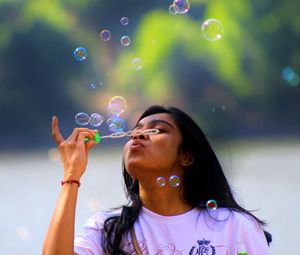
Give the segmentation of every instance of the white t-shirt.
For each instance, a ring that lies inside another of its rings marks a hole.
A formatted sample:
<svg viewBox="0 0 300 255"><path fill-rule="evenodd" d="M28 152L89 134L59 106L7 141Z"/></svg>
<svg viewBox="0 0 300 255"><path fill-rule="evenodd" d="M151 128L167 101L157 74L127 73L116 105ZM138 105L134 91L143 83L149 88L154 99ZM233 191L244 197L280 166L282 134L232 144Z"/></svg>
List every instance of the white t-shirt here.
<svg viewBox="0 0 300 255"><path fill-rule="evenodd" d="M156 255L238 255L238 251L246 251L248 255L269 255L268 246L262 229L258 223L251 217L243 213L237 212L231 212L221 208L211 212L195 208L183 214L174 216L162 216L142 207L138 218L134 224L134 228L139 246L143 254ZM82 230L75 238L75 246L74 251L80 255L99 255L106 254L101 247L101 231L105 219L110 216L120 214L120 210L110 212L98 212L85 223ZM122 238L121 247L130 254L136 254L129 233Z"/></svg>

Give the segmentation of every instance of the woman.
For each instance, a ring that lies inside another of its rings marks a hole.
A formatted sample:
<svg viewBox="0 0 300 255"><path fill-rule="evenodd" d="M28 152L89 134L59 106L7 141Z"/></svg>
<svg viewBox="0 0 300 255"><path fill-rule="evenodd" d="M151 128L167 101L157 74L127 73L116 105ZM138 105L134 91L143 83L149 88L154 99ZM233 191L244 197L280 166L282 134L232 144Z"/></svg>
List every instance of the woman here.
<svg viewBox="0 0 300 255"><path fill-rule="evenodd" d="M198 125L186 114L177 108L173 107L166 108L159 106L152 106L143 113L133 131L131 138L124 147L123 174L129 200L129 204L117 210L108 212L99 212L87 221L82 230L76 237L74 243L74 225L76 201L80 179L86 168L88 152L96 143L93 139L97 131L84 128L75 129L71 136L66 140L60 134L56 116L52 122L53 137L58 145L64 166L64 180L62 184L62 189L44 244L43 254L77 254L81 255L120 254L158 254L219 255L232 254L265 255L269 254L268 247L262 227L264 223L249 212L238 205L234 198L228 183L215 154ZM148 129L159 132L149 134ZM217 201L218 209L214 206ZM85 142L87 136L90 140Z"/></svg>

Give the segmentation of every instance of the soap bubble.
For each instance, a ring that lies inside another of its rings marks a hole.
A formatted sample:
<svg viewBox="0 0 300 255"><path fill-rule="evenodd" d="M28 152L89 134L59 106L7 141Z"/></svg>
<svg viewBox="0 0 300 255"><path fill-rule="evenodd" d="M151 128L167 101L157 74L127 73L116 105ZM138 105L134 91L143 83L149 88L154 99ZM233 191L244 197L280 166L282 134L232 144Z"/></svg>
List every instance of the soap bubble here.
<svg viewBox="0 0 300 255"><path fill-rule="evenodd" d="M134 58L132 62L132 65L135 70L140 70L142 69L144 65L142 60L139 58Z"/></svg>
<svg viewBox="0 0 300 255"><path fill-rule="evenodd" d="M178 12L178 7L174 4L173 4L169 6L169 12L172 14L177 14Z"/></svg>
<svg viewBox="0 0 300 255"><path fill-rule="evenodd" d="M27 227L23 226L20 226L16 228L16 234L22 241L26 242L30 242L32 240L32 236L30 232Z"/></svg>
<svg viewBox="0 0 300 255"><path fill-rule="evenodd" d="M177 8L178 9L176 13L180 14L184 14L188 12L190 8L190 5L188 0L174 0L173 5L175 5Z"/></svg>
<svg viewBox="0 0 300 255"><path fill-rule="evenodd" d="M100 38L104 41L108 41L111 39L111 35L112 36L110 31L108 30L102 30L100 33Z"/></svg>
<svg viewBox="0 0 300 255"><path fill-rule="evenodd" d="M158 177L156 180L156 184L161 187L164 187L166 185L166 181L164 177Z"/></svg>
<svg viewBox="0 0 300 255"><path fill-rule="evenodd" d="M285 67L282 71L282 77L288 84L292 86L296 86L298 85L300 80L298 74L294 72L294 70L293 69L289 67Z"/></svg>
<svg viewBox="0 0 300 255"><path fill-rule="evenodd" d="M91 114L89 122L92 126L96 127L101 125L102 124L104 120L103 116L97 113L92 113L94 114Z"/></svg>
<svg viewBox="0 0 300 255"><path fill-rule="evenodd" d="M96 85L93 83L91 83L89 87L93 90L97 89L96 88Z"/></svg>
<svg viewBox="0 0 300 255"><path fill-rule="evenodd" d="M175 187L174 188L179 186L181 181L179 176L175 175L172 175L169 179L169 183L171 187Z"/></svg>
<svg viewBox="0 0 300 255"><path fill-rule="evenodd" d="M120 21L121 24L125 26L126 25L128 25L129 21L130 20L126 17L122 17Z"/></svg>
<svg viewBox="0 0 300 255"><path fill-rule="evenodd" d="M216 41L222 38L224 33L223 26L222 28L222 24L219 20L215 19L209 19L205 21L204 21L201 27L202 34L205 39L209 41Z"/></svg>
<svg viewBox="0 0 300 255"><path fill-rule="evenodd" d="M99 199L93 197L89 197L91 198L88 198L87 203L86 202L87 206L91 212L95 213L101 209L101 204L99 200Z"/></svg>
<svg viewBox="0 0 300 255"><path fill-rule="evenodd" d="M120 132L124 131L124 130L126 127L126 123L124 119L117 117L113 117L109 125L109 130L112 132Z"/></svg>
<svg viewBox="0 0 300 255"><path fill-rule="evenodd" d="M74 51L73 54L74 58L78 61L84 61L87 57L87 50L85 48L81 47L77 47Z"/></svg>
<svg viewBox="0 0 300 255"><path fill-rule="evenodd" d="M217 207L217 202L216 201L211 199L212 200L208 200L206 203L206 208L210 210L216 210L218 206Z"/></svg>
<svg viewBox="0 0 300 255"><path fill-rule="evenodd" d="M56 162L60 160L60 155L59 150L55 147L56 148L52 148L48 150L48 156L50 160Z"/></svg>
<svg viewBox="0 0 300 255"><path fill-rule="evenodd" d="M90 118L90 117L87 113L81 112L75 115L75 120L78 125L88 125Z"/></svg>
<svg viewBox="0 0 300 255"><path fill-rule="evenodd" d="M124 112L127 106L127 103L125 99L121 96L114 96L109 100L109 104L107 108L108 115L116 115L118 116Z"/></svg>
<svg viewBox="0 0 300 255"><path fill-rule="evenodd" d="M129 36L123 36L120 41L122 42L120 43L124 46L129 46L131 42L131 40Z"/></svg>
<svg viewBox="0 0 300 255"><path fill-rule="evenodd" d="M228 220L230 217L231 213L229 209L227 208L219 208L217 203L215 200L211 199L206 202L205 206L207 210L209 217L216 221L220 222L224 222Z"/></svg>

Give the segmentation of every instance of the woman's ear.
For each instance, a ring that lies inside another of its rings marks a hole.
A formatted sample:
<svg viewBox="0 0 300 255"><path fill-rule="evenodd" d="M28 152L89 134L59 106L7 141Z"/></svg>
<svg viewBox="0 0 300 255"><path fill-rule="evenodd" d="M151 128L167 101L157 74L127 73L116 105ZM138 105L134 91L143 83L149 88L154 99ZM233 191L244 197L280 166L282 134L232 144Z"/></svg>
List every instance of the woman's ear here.
<svg viewBox="0 0 300 255"><path fill-rule="evenodd" d="M184 167L188 167L192 165L194 161L194 159L193 155L189 152L183 152L181 156L180 163L180 165Z"/></svg>

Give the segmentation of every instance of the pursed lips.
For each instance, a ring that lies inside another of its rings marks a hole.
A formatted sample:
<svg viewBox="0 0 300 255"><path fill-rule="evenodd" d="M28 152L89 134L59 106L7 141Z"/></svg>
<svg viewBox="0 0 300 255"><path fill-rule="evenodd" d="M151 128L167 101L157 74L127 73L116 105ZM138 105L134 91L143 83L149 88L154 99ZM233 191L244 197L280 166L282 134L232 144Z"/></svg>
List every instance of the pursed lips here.
<svg viewBox="0 0 300 255"><path fill-rule="evenodd" d="M135 139L137 140L133 140L130 146L130 148L141 148L145 147L145 146L142 141Z"/></svg>

